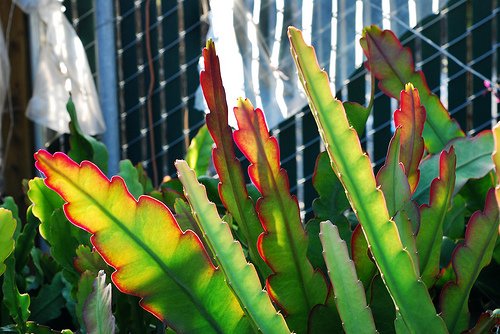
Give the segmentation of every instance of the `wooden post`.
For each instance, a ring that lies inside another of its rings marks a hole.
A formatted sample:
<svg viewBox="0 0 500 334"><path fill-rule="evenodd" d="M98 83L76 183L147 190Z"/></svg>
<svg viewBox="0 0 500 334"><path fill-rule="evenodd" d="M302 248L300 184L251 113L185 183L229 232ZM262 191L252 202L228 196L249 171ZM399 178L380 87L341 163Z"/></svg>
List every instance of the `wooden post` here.
<svg viewBox="0 0 500 334"><path fill-rule="evenodd" d="M3 196L13 196L19 206L24 204L22 185L22 180L33 177L34 171L32 136L32 127L25 115L27 104L31 95L31 83L29 53L28 26L27 17L16 5L11 20L11 25L9 37L9 56L11 69L10 86L12 110L7 102L7 108L3 114L1 134L5 145L10 126L13 122L12 137L5 162L4 189L1 189ZM12 0L0 1L0 17L4 33L8 34L7 28ZM22 205L19 212L24 212Z"/></svg>

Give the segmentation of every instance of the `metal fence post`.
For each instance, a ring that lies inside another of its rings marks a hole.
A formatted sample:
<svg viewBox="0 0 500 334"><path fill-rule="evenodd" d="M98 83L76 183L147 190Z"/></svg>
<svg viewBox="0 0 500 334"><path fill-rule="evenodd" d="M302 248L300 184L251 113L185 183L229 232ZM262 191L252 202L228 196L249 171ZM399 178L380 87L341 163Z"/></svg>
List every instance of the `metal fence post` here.
<svg viewBox="0 0 500 334"><path fill-rule="evenodd" d="M101 107L106 124L107 129L103 135L102 139L108 149L109 157L108 174L113 175L117 174L119 170L120 151L119 134L119 124L117 94L116 57L115 35L114 24L114 9L112 0L99 0L95 2L95 11L97 42L98 74L98 88Z"/></svg>

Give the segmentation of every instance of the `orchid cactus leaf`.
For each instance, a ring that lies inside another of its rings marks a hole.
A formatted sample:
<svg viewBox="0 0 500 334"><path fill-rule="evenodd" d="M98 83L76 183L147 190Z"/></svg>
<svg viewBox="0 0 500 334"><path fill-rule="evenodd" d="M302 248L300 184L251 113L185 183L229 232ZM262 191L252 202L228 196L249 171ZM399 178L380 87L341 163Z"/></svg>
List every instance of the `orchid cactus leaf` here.
<svg viewBox="0 0 500 334"><path fill-rule="evenodd" d="M240 243L234 240L229 225L221 220L214 204L208 200L204 186L197 181L194 171L182 160L177 160L175 164L180 179L183 184L186 197L191 205L194 216L202 232L209 247L216 256L218 268L223 272L227 282L235 294L240 304L253 325L254 329L266 333L290 333L282 315L276 312L267 293L263 289L256 271L253 265L247 262Z"/></svg>
<svg viewBox="0 0 500 334"><path fill-rule="evenodd" d="M108 164L108 152L106 146L101 142L89 135L84 134L79 125L76 109L71 97L70 97L67 103L66 107L70 117L69 130L70 128L70 147L69 156L74 160L78 162L85 160L93 161L102 171L107 172Z"/></svg>
<svg viewBox="0 0 500 334"><path fill-rule="evenodd" d="M320 69L313 48L306 44L300 31L292 27L287 31L291 42L291 51L297 67L300 80L303 86L322 139L329 154L332 166L347 192L350 203L362 227L375 260L402 320L410 331L421 333L446 333L446 328L442 319L437 314L425 284L420 280L409 252L403 248L396 225L390 218L382 191L378 189L368 156L363 153L357 133L351 128L341 102L335 99L329 89L328 75ZM411 297L407 294L411 290Z"/></svg>
<svg viewBox="0 0 500 334"><path fill-rule="evenodd" d="M174 204L176 199L180 198L184 199L182 192L182 185L180 181L176 178L172 178L169 176L165 176L158 190L151 191L148 195L162 202L171 210L173 210Z"/></svg>
<svg viewBox="0 0 500 334"><path fill-rule="evenodd" d="M332 283L338 312L342 320L342 324L346 333L377 333L372 313L370 309L367 305L365 293L362 283L357 277L355 268L353 262L349 257L347 247L345 243L340 237L337 227L329 222L321 222L321 228L320 237L323 245L325 261L328 269L328 274Z"/></svg>
<svg viewBox="0 0 500 334"><path fill-rule="evenodd" d="M6 268L5 261L14 250L15 241L14 240L14 234L17 224L16 220L12 217L12 213L8 210L0 207L0 276L5 272Z"/></svg>
<svg viewBox="0 0 500 334"><path fill-rule="evenodd" d="M49 284L42 285L38 294L31 300L30 307L31 314L30 319L38 323L46 323L51 320L58 318L61 313L61 309L66 305L66 301L61 292L64 287L63 277L61 272L58 272Z"/></svg>
<svg viewBox="0 0 500 334"><path fill-rule="evenodd" d="M357 103L348 101L343 103L346 113L348 119L350 123L357 132L359 137L363 134L369 115L370 115L371 107L367 108Z"/></svg>
<svg viewBox="0 0 500 334"><path fill-rule="evenodd" d="M395 132L390 142L385 163L381 168L376 176L377 184L379 184L384 195L386 202L388 211L391 217L394 217L398 211L402 209L411 198L410 187L408 180L405 174L404 164L399 160L401 151L401 141L402 127L398 127Z"/></svg>
<svg viewBox="0 0 500 334"><path fill-rule="evenodd" d="M178 221L179 226L184 232L190 229L198 235L203 235L192 214L191 209L188 203L183 200L179 198L174 202L175 216L177 223Z"/></svg>
<svg viewBox="0 0 500 334"><path fill-rule="evenodd" d="M354 230L351 239L351 257L354 263L357 273L358 278L362 282L365 289L369 286L374 276L377 272L377 268L375 264L372 260L367 242L362 230L362 227L359 223Z"/></svg>
<svg viewBox="0 0 500 334"><path fill-rule="evenodd" d="M30 315L29 305L30 307L30 296L26 293L21 294L18 289L16 282L15 259L12 254L5 261L7 268L3 277L3 283L2 287L3 297L3 302L12 318L17 325L20 333L27 333L26 323Z"/></svg>
<svg viewBox="0 0 500 334"><path fill-rule="evenodd" d="M205 68L200 75L201 86L210 111L206 116L206 124L215 144L212 154L215 168L219 176L219 191L222 202L239 226L248 244L250 257L262 276L266 278L270 273L270 269L260 256L257 247L257 241L263 229L246 188L241 164L236 157L232 135L232 131L228 123L228 108L220 70L220 65L213 41L209 40L203 53Z"/></svg>
<svg viewBox="0 0 500 334"><path fill-rule="evenodd" d="M300 219L300 215L297 199L290 194L289 181L285 170L281 168L278 144L276 138L270 136L262 110L253 108L252 104L247 100L239 99L234 110L239 129L234 132L234 139L240 151L244 154L251 164L248 171L251 180L263 196L257 202L256 208L265 231L258 240L259 251L261 255L272 269L274 273L266 280L266 287L274 301L279 304L287 316L287 321L291 330L300 333L305 332L307 327L308 314L315 305L324 303L326 299L328 290L324 276L320 272L315 271L307 258L308 240Z"/></svg>
<svg viewBox="0 0 500 334"><path fill-rule="evenodd" d="M195 172L198 177L206 174L210 163L212 148L214 142L208 131L207 125L205 123L198 131L196 135L192 140L187 150L185 159L189 165Z"/></svg>
<svg viewBox="0 0 500 334"><path fill-rule="evenodd" d="M307 333L313 334L330 333L343 333L342 321L339 316L335 302L335 297L332 289L329 289L329 293L325 304L319 304L314 307L310 314L308 325L308 329Z"/></svg>
<svg viewBox="0 0 500 334"><path fill-rule="evenodd" d="M447 213L445 219L443 226L443 235L444 235L451 239L456 240L463 238L464 233L465 229L465 220L467 208L467 201L461 196L458 194L453 197L450 209Z"/></svg>
<svg viewBox="0 0 500 334"><path fill-rule="evenodd" d="M3 208L8 210L11 212L12 216L16 221L16 226L14 234L14 239L18 239L17 238L21 232L22 225L21 221L19 217L19 209L15 201L12 196L8 196L4 198L3 197L3 202L0 206L0 208Z"/></svg>
<svg viewBox="0 0 500 334"><path fill-rule="evenodd" d="M313 201L313 209L316 216L317 217L324 220L332 219L341 214L350 207L342 185L331 168L328 153L325 151L318 155L312 181L313 185L319 196L318 198ZM341 237L345 240L342 234L342 229L340 229Z"/></svg>
<svg viewBox="0 0 500 334"><path fill-rule="evenodd" d="M23 227L22 231L17 238L16 242L15 253L14 257L16 258L16 271L21 272L27 264L30 257L30 253L34 246L37 233L40 222L32 213L32 206L29 206L26 215L26 222Z"/></svg>
<svg viewBox="0 0 500 334"><path fill-rule="evenodd" d="M78 274L74 267L75 250L79 244L89 245L89 237L86 232L69 223L62 209L64 202L62 198L55 192L47 187L41 178L35 178L29 181L29 189L27 194L33 204L32 209L33 214L40 220L39 230L42 237L51 245L50 252L52 256L57 263L67 270L67 274L71 275L73 281L77 282Z"/></svg>
<svg viewBox="0 0 500 334"><path fill-rule="evenodd" d="M203 234L198 225L191 211L189 204L179 197L174 203L174 208L175 212L174 216L179 226L183 232L187 231L188 229L194 232L199 236L202 236ZM210 256L211 259L215 259L215 257L211 250L208 246L204 238L200 240L202 242L205 249Z"/></svg>
<svg viewBox="0 0 500 334"><path fill-rule="evenodd" d="M200 176L199 178L198 176L198 181L205 186L209 200L215 204L220 214L223 215L227 213L227 211L223 204L219 195L219 179L217 178L205 176Z"/></svg>
<svg viewBox="0 0 500 334"><path fill-rule="evenodd" d="M376 326L380 333L395 333L395 322L396 312L390 296L379 274L377 274L372 279L366 293L370 308L373 314Z"/></svg>
<svg viewBox="0 0 500 334"><path fill-rule="evenodd" d="M439 272L439 263L443 233L443 227L446 217L448 211L451 206L451 201L453 193L455 181L455 174L456 158L453 147L448 151L443 151L440 156L440 171L439 177L432 181L430 199L429 205L425 204L420 207L421 222L417 237L417 246L419 255L421 276L426 285L430 288L436 279Z"/></svg>
<svg viewBox="0 0 500 334"><path fill-rule="evenodd" d="M41 221L40 232L43 238L46 233L44 231L46 227L43 223L48 221L56 209L62 208L64 201L57 193L50 189L46 187L46 186L41 178L35 177L28 182L28 190L27 194L29 199L34 204L32 210L34 215Z"/></svg>
<svg viewBox="0 0 500 334"><path fill-rule="evenodd" d="M141 196L137 202L126 189L123 179L115 176L109 181L93 163L85 161L79 165L60 152L53 155L40 149L35 155L36 167L46 175L45 183L65 200L64 211L72 223L92 233L91 242L107 263L116 269L112 276L112 281L121 292L140 296L142 307L178 331L185 332L193 331L216 332L224 331L235 332L249 330L249 324L238 302L227 284L221 271L213 266L196 235L190 231L182 232L174 219L172 214L162 203L147 196ZM213 303L212 300L224 300L224 303Z"/></svg>
<svg viewBox="0 0 500 334"><path fill-rule="evenodd" d="M90 247L83 245L79 245L75 251L76 256L74 260L74 265L78 272L83 273L87 271L91 272L93 277L98 275L97 274L100 270L108 268L107 264L103 260L99 254L95 250L91 250Z"/></svg>
<svg viewBox="0 0 500 334"><path fill-rule="evenodd" d="M405 84L410 83L419 90L421 103L427 110L427 116L425 125L423 131L423 136L425 145L430 153L437 153L441 151L450 140L464 136L463 132L456 121L451 119L447 111L442 104L437 96L431 92L421 71L415 72L414 65L411 53L409 49L403 47L395 35L390 30L383 30L373 25L364 29L360 43L368 60L366 65L379 81L379 87L383 92L391 97L398 99L400 98L400 92L405 89Z"/></svg>
<svg viewBox="0 0 500 334"><path fill-rule="evenodd" d="M469 179L478 179L483 177L492 170L494 166L491 157L494 147L492 132L487 130L471 138L459 138L449 143L445 149L449 149L453 145L456 157L455 184L455 194L466 184ZM434 154L426 157L420 164L421 178L413 197L419 204L428 203L431 183L439 174L439 166L440 154Z"/></svg>
<svg viewBox="0 0 500 334"><path fill-rule="evenodd" d="M130 160L121 160L119 163L119 174L124 180L127 186L127 188L133 196L137 199L143 194L144 194L144 190L142 185L139 180L139 176L138 171L131 162Z"/></svg>
<svg viewBox="0 0 500 334"><path fill-rule="evenodd" d="M83 319L83 311L86 301L88 297L92 292L93 288L93 284L96 276L93 272L87 270L83 272L79 279L78 284L76 295L76 313L77 319L80 325L80 329L83 334L87 332L84 320Z"/></svg>
<svg viewBox="0 0 500 334"><path fill-rule="evenodd" d="M88 296L83 308L83 318L87 332L90 333L105 333L114 334L116 329L115 318L113 315L111 307L111 292L112 294L111 284L106 284L106 275L103 270L99 272L93 283L93 287L92 291Z"/></svg>
<svg viewBox="0 0 500 334"><path fill-rule="evenodd" d="M401 149L399 159L403 164L405 173L412 193L415 191L420 177L419 165L423 155L424 149L424 143L422 135L426 118L425 108L420 103L420 97L417 89L411 84L407 84L400 94L400 108L395 111L394 116L394 122L396 127L401 127Z"/></svg>
<svg viewBox="0 0 500 334"><path fill-rule="evenodd" d="M141 184L143 188L143 192L144 194L148 194L154 190L153 183L152 185L152 181L148 176L148 175L144 169L143 165L140 163L135 166L138 174L138 179Z"/></svg>
<svg viewBox="0 0 500 334"><path fill-rule="evenodd" d="M452 262L456 277L455 281L447 283L441 291L440 302L442 312L442 316L447 326L450 333L460 333L468 328L470 316L468 302L470 291L480 272L491 260L494 246L499 234L499 210L493 188L488 194L484 210L483 212L478 211L474 213L470 219L466 230L464 243L457 246L453 254Z"/></svg>
<svg viewBox="0 0 500 334"><path fill-rule="evenodd" d="M396 224L403 247L407 249L412 259L415 271L419 273L418 263L419 263L417 248L413 231L413 224L417 224L415 216L414 212L418 210L415 205L411 200L411 188L407 177L405 174L405 167L401 161L403 147L408 145L408 143L401 144L402 136L404 135L403 126L399 126L396 130L393 137L390 142L385 163L379 171L376 177L377 182L380 186L385 198L389 215L393 219Z"/></svg>
<svg viewBox="0 0 500 334"><path fill-rule="evenodd" d="M319 236L321 220L317 218L313 218L308 221L305 226L305 229L308 236L308 249L307 256L313 267L322 271L320 272L326 273L327 271L322 252L323 250Z"/></svg>
<svg viewBox="0 0 500 334"><path fill-rule="evenodd" d="M314 200L312 205L315 216L316 217L307 222L306 227L307 233L309 237L308 252L308 257L315 268L319 268L324 272L326 272L322 251L322 246L319 238L320 226L321 221L329 220L338 227L341 238L346 241L348 248L350 248L350 244L352 232L349 221L342 213L349 208L349 203L346 197L342 185L331 168L327 152L321 152L317 158L312 180L313 186L320 197Z"/></svg>

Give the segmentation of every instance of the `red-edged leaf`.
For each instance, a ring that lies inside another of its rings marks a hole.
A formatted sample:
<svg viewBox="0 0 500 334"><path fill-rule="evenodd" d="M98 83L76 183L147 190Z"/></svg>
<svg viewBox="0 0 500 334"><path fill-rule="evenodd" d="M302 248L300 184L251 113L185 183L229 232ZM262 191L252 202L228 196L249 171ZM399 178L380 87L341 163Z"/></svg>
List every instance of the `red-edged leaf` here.
<svg viewBox="0 0 500 334"><path fill-rule="evenodd" d="M251 163L248 171L251 179L262 195L257 204L257 210L265 231L259 239L259 252L274 272L267 280L266 285L271 296L287 315L287 322L291 330L301 333L306 332L309 313L314 306L325 302L327 295L327 286L324 276L319 272L314 271L312 266L306 256L308 243L307 236L301 223L297 199L290 195L289 183L286 171L280 167L280 157L278 145L276 138L270 137L263 113L260 109L254 109L249 101L239 99L238 106L234 110L239 129L234 134L235 141L239 148Z"/></svg>
<svg viewBox="0 0 500 334"><path fill-rule="evenodd" d="M122 292L141 297L141 306L180 332L236 332L250 330L249 324L233 293L224 280L223 274L213 266L198 237L191 231L182 232L170 211L164 204L148 196L142 196L136 201L128 191L122 177L114 177L110 180L92 163L85 161L79 165L61 153L51 154L42 150L35 154L37 168L46 175L45 184L55 191L67 202L64 206L64 212L71 222L91 233L91 241L93 245L106 262L117 270L112 275L112 281ZM213 303L214 300L223 300L225 303Z"/></svg>
<svg viewBox="0 0 500 334"><path fill-rule="evenodd" d="M415 270L418 274L418 256L413 228L413 224L418 224L418 218L415 218L417 209L415 204L411 200L411 192L409 183L404 171L405 170L403 164L400 160L402 146L401 144L402 128L398 127L393 137L390 142L386 159L384 166L379 170L376 179L384 195L389 213L397 225L398 231L403 247L407 249L412 259Z"/></svg>
<svg viewBox="0 0 500 334"><path fill-rule="evenodd" d="M423 134L424 141L427 148L430 153L435 153L440 152L449 141L455 138L464 136L463 132L456 121L451 119L447 111L442 104L437 96L431 92L421 71L415 72L414 65L411 52L408 48L404 48L393 32L386 30L382 31L378 27L373 25L364 29L363 36L360 41L361 45L368 60L365 65L372 72L379 81L379 87L383 92L391 97L398 99L400 98L400 92L405 89L405 84L412 83L418 90L420 94L421 105L425 106L427 113L426 123L424 127Z"/></svg>
<svg viewBox="0 0 500 334"><path fill-rule="evenodd" d="M484 212L476 211L470 219L466 230L464 243L456 247L452 259L453 266L456 276L456 280L446 284L441 293L440 300L442 315L450 333L459 333L468 328L470 315L468 307L469 295L473 285L482 269L491 261L493 250L498 236L499 220L499 211L495 196L493 189L488 192Z"/></svg>
<svg viewBox="0 0 500 334"><path fill-rule="evenodd" d="M410 199L410 187L404 171L404 166L399 160L401 149L400 147L402 128L397 128L389 144L387 155L385 163L378 172L376 177L377 183L383 191L389 213L392 218Z"/></svg>
<svg viewBox="0 0 500 334"><path fill-rule="evenodd" d="M412 194L415 191L420 177L420 172L418 168L424 152L424 142L422 136L426 115L425 108L421 105L418 90L414 88L412 84L407 84L400 94L400 109L397 109L394 114L395 127L401 127L401 149L399 159L405 167L405 173L407 176Z"/></svg>
<svg viewBox="0 0 500 334"><path fill-rule="evenodd" d="M270 273L269 268L259 255L257 248L257 240L263 230L252 202L247 191L241 165L235 154L234 145L232 138L232 131L228 123L228 110L225 92L222 82L219 61L213 41L209 40L203 53L205 68L200 75L201 86L210 111L206 116L206 124L215 144L212 154L215 167L220 179L219 188L219 194L224 205L236 221L248 243L250 257L263 277L267 277Z"/></svg>
<svg viewBox="0 0 500 334"><path fill-rule="evenodd" d="M455 177L456 157L452 146L448 152L443 151L440 156L439 177L433 180L431 187L430 200L429 205L425 204L420 207L421 221L417 237L417 247L419 254L420 270L423 280L429 288L435 281L439 272L439 262L443 232L443 226L449 207L450 209L455 182Z"/></svg>

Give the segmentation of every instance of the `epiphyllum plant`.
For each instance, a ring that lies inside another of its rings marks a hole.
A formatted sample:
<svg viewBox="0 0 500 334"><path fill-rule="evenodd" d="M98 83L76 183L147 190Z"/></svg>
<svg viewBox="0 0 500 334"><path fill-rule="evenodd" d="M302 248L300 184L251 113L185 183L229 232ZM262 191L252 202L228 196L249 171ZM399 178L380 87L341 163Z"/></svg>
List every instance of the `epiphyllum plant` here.
<svg viewBox="0 0 500 334"><path fill-rule="evenodd" d="M305 224L301 222L296 198L290 192L286 171L281 167L277 140L269 135L262 111L253 107L249 101L240 99L234 110L239 128L235 132L227 125L228 109L214 45L210 40L203 52L205 68L201 75L201 83L210 111L207 117L207 126L215 144L212 155L219 179L217 200L224 206L223 218L186 162L179 160L176 165L184 193L171 209L149 196L134 197L126 188L132 184L131 177L107 179L97 166L88 161L77 163L62 153L51 154L42 150L35 154L37 168L45 174L44 183L65 200L64 213L73 224L90 233L92 245L107 263L115 269L111 280L121 292L141 297L140 305L177 332L271 333L344 331L349 332L458 333L470 327L468 300L473 286L481 271L491 260L498 234L498 204L493 190L487 191L492 179L484 178L478 191L485 199L484 207L472 214L459 210L458 202L475 209L464 187L470 178L483 178L492 168L493 137L490 131L468 139L428 88L422 73L414 71L411 55L390 32L371 27L365 29L362 44L368 59L367 65L384 93L400 100L400 107L395 113L395 133L390 143L385 164L375 176L368 157L362 150L358 135L363 129L369 110L359 105L339 102L332 95L326 73L320 70L312 48L304 43L300 31L290 27L291 50L321 136L327 150L318 157L313 183L320 196L314 204L315 218ZM257 201L251 200L240 162L236 159L234 143L251 163L247 173L259 193ZM35 216L60 211L61 200L53 193L52 206L33 195ZM7 217L9 233L0 242L6 245L1 261L11 252L13 222L9 215L1 212L0 219ZM496 314L482 314L473 330L495 327ZM96 291L109 303L102 272L95 281ZM344 212L350 207L355 214L354 232ZM17 287L10 296L8 301L19 301ZM454 252L443 252L445 241L454 248ZM10 275L5 281L14 286ZM114 320L107 314L108 324Z"/></svg>

